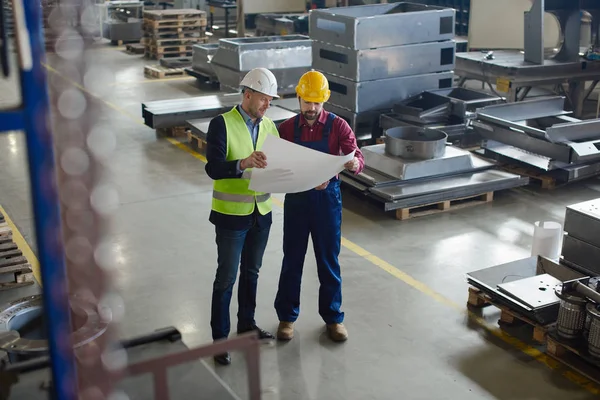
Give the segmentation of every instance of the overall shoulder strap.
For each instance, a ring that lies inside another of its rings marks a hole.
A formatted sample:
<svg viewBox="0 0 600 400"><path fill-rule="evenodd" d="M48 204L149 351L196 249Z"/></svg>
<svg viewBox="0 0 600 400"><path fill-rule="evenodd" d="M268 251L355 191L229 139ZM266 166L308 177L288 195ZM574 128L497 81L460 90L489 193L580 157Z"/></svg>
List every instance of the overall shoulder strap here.
<svg viewBox="0 0 600 400"><path fill-rule="evenodd" d="M337 116L333 113L329 113L323 131L323 137L326 138L328 137L330 133L332 128L333 122Z"/></svg>
<svg viewBox="0 0 600 400"><path fill-rule="evenodd" d="M301 115L297 114L294 119L294 140L295 142L299 142L301 138L300 120L300 116Z"/></svg>

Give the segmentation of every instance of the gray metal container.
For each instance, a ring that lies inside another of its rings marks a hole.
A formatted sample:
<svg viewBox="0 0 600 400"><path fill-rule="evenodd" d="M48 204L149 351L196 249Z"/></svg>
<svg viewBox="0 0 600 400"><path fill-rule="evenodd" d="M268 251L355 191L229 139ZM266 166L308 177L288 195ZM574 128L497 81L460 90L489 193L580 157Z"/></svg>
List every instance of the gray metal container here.
<svg viewBox="0 0 600 400"><path fill-rule="evenodd" d="M112 41L122 41L126 42L139 41L142 37L142 21L126 22L119 22L111 21L103 23L103 37Z"/></svg>
<svg viewBox="0 0 600 400"><path fill-rule="evenodd" d="M211 62L238 71L249 71L254 68L261 67L272 69L310 67L312 63L312 41L308 36L300 35L289 35L285 36L271 36L242 38L220 39L218 48Z"/></svg>
<svg viewBox="0 0 600 400"><path fill-rule="evenodd" d="M426 90L452 87L453 72L445 72L401 77L362 82L356 82L324 73L328 80L331 92L330 103L349 110L355 113L386 109L391 110L395 103Z"/></svg>
<svg viewBox="0 0 600 400"><path fill-rule="evenodd" d="M271 36L244 38L220 39L218 48L211 61L211 65L216 74L221 85L235 90L239 89L239 84L247 72L254 68L262 67L271 70L277 78L280 94L293 93L299 79L303 74L311 69L312 59L311 41L309 37L301 35L290 35L286 36Z"/></svg>
<svg viewBox="0 0 600 400"><path fill-rule="evenodd" d="M384 136L386 153L400 158L412 160L425 160L434 159L442 157L445 153L446 148L447 134L440 130L429 129L407 126L399 126L393 128L387 129Z"/></svg>
<svg viewBox="0 0 600 400"><path fill-rule="evenodd" d="M454 39L455 15L455 9L404 2L399 3L381 4L312 10L309 17L310 35L314 40L335 44L356 50L449 40Z"/></svg>
<svg viewBox="0 0 600 400"><path fill-rule="evenodd" d="M354 81L366 81L454 70L455 60L455 41L438 42L357 50L318 41L314 41L312 46L313 68Z"/></svg>
<svg viewBox="0 0 600 400"><path fill-rule="evenodd" d="M213 43L209 44L204 44L194 45L193 47L192 68L208 76L216 78L216 75L211 65L211 61L219 46L219 43Z"/></svg>

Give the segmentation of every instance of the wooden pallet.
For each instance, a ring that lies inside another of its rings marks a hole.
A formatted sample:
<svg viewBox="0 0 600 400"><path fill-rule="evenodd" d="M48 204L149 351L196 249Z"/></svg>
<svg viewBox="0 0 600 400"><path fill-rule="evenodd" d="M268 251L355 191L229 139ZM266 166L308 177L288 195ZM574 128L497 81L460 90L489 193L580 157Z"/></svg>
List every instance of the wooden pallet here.
<svg viewBox="0 0 600 400"><path fill-rule="evenodd" d="M206 31L207 21L204 19L192 19L188 20L179 20L163 21L159 21L143 20L142 27L145 32L158 32L175 31L180 32L192 30L192 29L198 32Z"/></svg>
<svg viewBox="0 0 600 400"><path fill-rule="evenodd" d="M159 60L163 58L175 58L186 57L190 57L194 56L192 51L187 51L189 52L170 52L159 54L146 52L144 55L146 58L155 60Z"/></svg>
<svg viewBox="0 0 600 400"><path fill-rule="evenodd" d="M194 150L199 152L205 150L206 146L206 141L192 134L189 130L187 134L188 140L188 145Z"/></svg>
<svg viewBox="0 0 600 400"><path fill-rule="evenodd" d="M160 49L163 48L175 47L179 46L180 47L193 48L192 46L198 43L203 43L208 39L205 37L191 37L179 39L180 38L145 38L144 43L147 46L151 49L156 48Z"/></svg>
<svg viewBox="0 0 600 400"><path fill-rule="evenodd" d="M170 68L159 65L148 65L144 67L144 74L160 79L167 77L182 76L186 76L185 68Z"/></svg>
<svg viewBox="0 0 600 400"><path fill-rule="evenodd" d="M452 211L477 205L488 203L493 201L494 192L487 192L481 194L433 203L431 203L405 208L400 208L394 211L397 220L402 220L445 212Z"/></svg>
<svg viewBox="0 0 600 400"><path fill-rule="evenodd" d="M497 302L483 292L479 289L474 287L469 287L467 306L473 308L481 308L489 306L493 306L497 308L501 311L500 317L498 322L500 326L514 326L520 323L525 323L533 328L532 338L534 341L542 344L547 342L548 332L554 328L555 324L544 325L530 319L513 310L508 307Z"/></svg>
<svg viewBox="0 0 600 400"><path fill-rule="evenodd" d="M538 181L542 189L547 189L549 190L554 189L559 186L555 178L552 177L541 172L526 168L508 164L500 164L500 167L507 172L529 177L531 180Z"/></svg>
<svg viewBox="0 0 600 400"><path fill-rule="evenodd" d="M22 250L18 248L17 244L13 242L12 230L3 217L0 223L0 291L8 290L31 285L34 283L34 276L31 266L23 255ZM11 281L7 281L7 275L12 275Z"/></svg>
<svg viewBox="0 0 600 400"><path fill-rule="evenodd" d="M591 357L586 348L583 340L573 341L569 341L559 338L554 330L548 333L546 345L546 354L551 357L598 384L600 384L600 360Z"/></svg>
<svg viewBox="0 0 600 400"><path fill-rule="evenodd" d="M189 9L169 9L167 10L145 10L143 13L143 18L149 20L163 21L168 20L195 19L200 18L206 18L206 12L201 10Z"/></svg>
<svg viewBox="0 0 600 400"><path fill-rule="evenodd" d="M179 137L187 137L188 135L188 128L184 126L175 126L177 127L163 128L156 129L156 133L158 137L164 137L166 136L178 138Z"/></svg>

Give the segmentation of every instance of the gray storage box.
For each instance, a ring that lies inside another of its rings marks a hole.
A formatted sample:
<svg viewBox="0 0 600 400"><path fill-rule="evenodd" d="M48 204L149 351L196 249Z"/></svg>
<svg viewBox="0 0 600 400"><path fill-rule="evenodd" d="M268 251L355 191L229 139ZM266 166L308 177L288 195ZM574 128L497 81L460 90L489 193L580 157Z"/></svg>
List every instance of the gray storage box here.
<svg viewBox="0 0 600 400"><path fill-rule="evenodd" d="M455 62L455 43L451 41L437 42L399 46L395 46L361 50L356 50L313 40L312 52L313 56L313 68L354 81L366 81L454 70Z"/></svg>
<svg viewBox="0 0 600 400"><path fill-rule="evenodd" d="M335 44L356 50L449 40L454 39L455 15L455 10L451 8L429 6L412 3L405 2L399 3L369 5L312 10L309 17L310 35L312 39L327 43Z"/></svg>
<svg viewBox="0 0 600 400"><path fill-rule="evenodd" d="M453 71L425 74L363 82L356 82L324 73L328 80L331 93L329 102L340 107L345 108L356 113L385 109L391 110L394 104L424 91L452 87Z"/></svg>

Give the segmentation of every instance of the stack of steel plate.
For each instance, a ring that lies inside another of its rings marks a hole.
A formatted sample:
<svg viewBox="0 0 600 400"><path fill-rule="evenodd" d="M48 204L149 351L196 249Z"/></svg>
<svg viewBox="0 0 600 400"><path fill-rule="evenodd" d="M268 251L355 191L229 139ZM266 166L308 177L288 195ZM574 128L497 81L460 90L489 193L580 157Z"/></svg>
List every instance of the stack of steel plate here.
<svg viewBox="0 0 600 400"><path fill-rule="evenodd" d="M527 185L530 179L495 169L493 164L474 155L468 151L451 146L447 146L442 156L430 159L405 159L389 154L384 144L361 147L365 160L365 169L359 174L350 173L345 170L342 174L342 181L350 187L359 191L369 198L382 204L385 211L407 208L474 196L485 193Z"/></svg>
<svg viewBox="0 0 600 400"><path fill-rule="evenodd" d="M393 112L381 114L380 119L380 128L386 129L396 126L415 126L436 129L444 131L451 141L461 139L468 132L474 132L468 126L470 121L474 116L477 108L502 102L504 98L486 93L464 88L450 88L425 91L419 94L394 105Z"/></svg>
<svg viewBox="0 0 600 400"><path fill-rule="evenodd" d="M569 206L566 210L564 225L565 234L563 242L562 255L564 262L584 273L594 276L600 275L600 198Z"/></svg>
<svg viewBox="0 0 600 400"><path fill-rule="evenodd" d="M229 94L208 95L191 98L168 100L155 101L142 104L142 114L145 124L154 129L167 128L185 125L191 126L193 130L197 128L196 134L207 132L208 124L212 118L231 109L241 102L240 94L236 93L227 93ZM288 100L297 103L296 99L274 100L266 115L276 123L295 116L296 110L289 110L293 104L287 104Z"/></svg>
<svg viewBox="0 0 600 400"><path fill-rule="evenodd" d="M276 76L278 83L278 93L283 94L290 94L295 92L295 88L300 77L306 72L310 70L312 62L311 41L308 36L298 35L289 35L285 36L272 36L243 38L221 39L218 48L211 61L211 65L216 74L221 85L239 91L239 85L243 78L250 70L260 67L267 68Z"/></svg>
<svg viewBox="0 0 600 400"><path fill-rule="evenodd" d="M559 96L505 104L488 106L478 110L476 118L472 122L472 126L485 140L484 145L485 155L502 162L538 169L559 182L568 182L588 178L600 174L600 119L582 121L568 116L569 112L564 110L564 98Z"/></svg>
<svg viewBox="0 0 600 400"><path fill-rule="evenodd" d="M313 10L310 15L310 34L313 41L313 67L327 76L332 94L326 108L348 120L356 132L362 123L376 121L381 112L390 110L395 103L426 90L452 87L455 56L454 27L455 9L408 3L392 3Z"/></svg>

